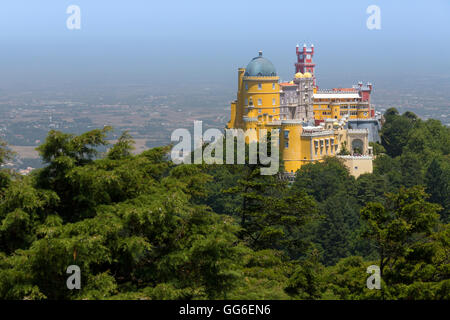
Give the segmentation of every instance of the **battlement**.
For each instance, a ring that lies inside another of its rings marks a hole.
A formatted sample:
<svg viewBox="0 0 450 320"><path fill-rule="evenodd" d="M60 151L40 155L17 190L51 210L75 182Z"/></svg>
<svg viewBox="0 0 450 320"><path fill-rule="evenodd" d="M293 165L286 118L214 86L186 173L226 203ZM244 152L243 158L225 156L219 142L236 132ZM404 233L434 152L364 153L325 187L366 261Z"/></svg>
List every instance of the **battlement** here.
<svg viewBox="0 0 450 320"><path fill-rule="evenodd" d="M308 48L306 44L303 44L303 46L300 50L300 47L297 43L296 50L297 55L301 53L309 53L313 55L314 53L314 46L313 44Z"/></svg>

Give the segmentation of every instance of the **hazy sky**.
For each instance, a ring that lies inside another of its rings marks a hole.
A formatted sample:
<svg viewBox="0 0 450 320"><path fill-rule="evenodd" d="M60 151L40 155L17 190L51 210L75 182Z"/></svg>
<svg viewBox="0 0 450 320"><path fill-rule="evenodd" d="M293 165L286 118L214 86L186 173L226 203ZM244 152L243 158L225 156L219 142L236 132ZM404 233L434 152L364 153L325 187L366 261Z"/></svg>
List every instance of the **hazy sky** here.
<svg viewBox="0 0 450 320"><path fill-rule="evenodd" d="M40 84L73 84L77 85L138 83L199 81L235 84L237 67L243 67L261 50L275 65L280 76L284 79L292 78L296 44L315 43L317 74L323 83L335 83L340 77L347 82L399 77L420 77L426 74L447 76L450 72L450 0L415 1L411 0L292 1L288 0L193 1L111 0L38 0L3 0L0 5L0 87ZM366 8L373 3L381 8L381 30L368 30ZM67 7L74 4L81 8L81 30L67 30Z"/></svg>

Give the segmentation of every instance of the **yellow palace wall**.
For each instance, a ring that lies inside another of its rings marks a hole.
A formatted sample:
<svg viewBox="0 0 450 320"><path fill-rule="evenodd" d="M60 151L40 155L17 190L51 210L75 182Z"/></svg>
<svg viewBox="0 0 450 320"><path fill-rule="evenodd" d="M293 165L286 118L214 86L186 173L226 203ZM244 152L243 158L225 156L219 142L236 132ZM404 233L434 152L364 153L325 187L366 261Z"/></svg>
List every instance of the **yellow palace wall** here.
<svg viewBox="0 0 450 320"><path fill-rule="evenodd" d="M303 134L302 123L295 120L279 122L280 118L280 92L279 77L275 76L265 77L254 77L244 76L245 69L241 67L238 71L238 88L237 99L231 103L231 117L227 128L256 129L259 136L259 129L280 129L280 150L286 172L294 173L303 165L312 161L320 161L326 156L335 156L340 150L343 142L348 140L347 135L347 130L340 128L333 128L332 124L327 125L326 132L311 135ZM325 101L314 105L315 120L323 120L331 118L340 119L342 110L339 104L330 106ZM355 164L353 160L345 160L352 174L357 174L361 172L370 172L371 160ZM354 118L363 117L356 114ZM248 121L243 121L245 116Z"/></svg>

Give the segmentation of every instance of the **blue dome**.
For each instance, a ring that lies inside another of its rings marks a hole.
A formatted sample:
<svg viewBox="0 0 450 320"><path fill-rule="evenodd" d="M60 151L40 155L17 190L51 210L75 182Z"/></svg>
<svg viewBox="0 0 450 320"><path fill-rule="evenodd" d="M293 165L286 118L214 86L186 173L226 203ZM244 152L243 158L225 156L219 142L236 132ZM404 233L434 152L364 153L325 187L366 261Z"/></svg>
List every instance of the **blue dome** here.
<svg viewBox="0 0 450 320"><path fill-rule="evenodd" d="M248 65L247 66L246 71L244 75L247 76L276 76L276 70L272 63L268 60L266 58L262 57L262 52L260 51L258 56L252 59Z"/></svg>

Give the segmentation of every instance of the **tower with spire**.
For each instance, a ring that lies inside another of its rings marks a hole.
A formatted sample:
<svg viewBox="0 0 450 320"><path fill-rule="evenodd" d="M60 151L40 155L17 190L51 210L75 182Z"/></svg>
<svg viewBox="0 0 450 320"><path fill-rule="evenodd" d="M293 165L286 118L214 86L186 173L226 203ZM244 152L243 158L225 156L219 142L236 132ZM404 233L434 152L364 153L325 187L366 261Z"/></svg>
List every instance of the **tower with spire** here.
<svg viewBox="0 0 450 320"><path fill-rule="evenodd" d="M313 62L314 49L314 45L312 43L309 49L306 44L303 44L303 48L302 46L301 50L298 44L296 47L297 62L295 64L295 73L303 73L301 74L309 73L312 75L313 81L313 85L316 86L315 68L315 64Z"/></svg>

